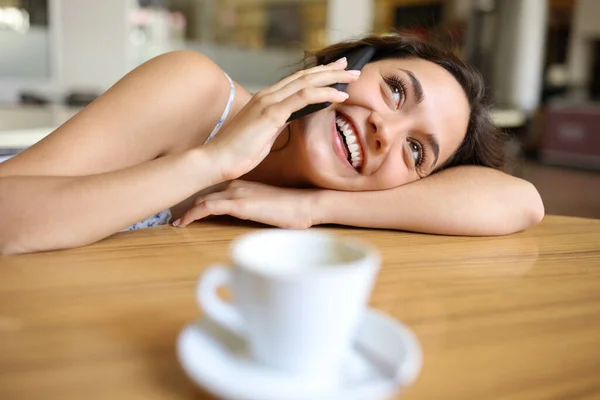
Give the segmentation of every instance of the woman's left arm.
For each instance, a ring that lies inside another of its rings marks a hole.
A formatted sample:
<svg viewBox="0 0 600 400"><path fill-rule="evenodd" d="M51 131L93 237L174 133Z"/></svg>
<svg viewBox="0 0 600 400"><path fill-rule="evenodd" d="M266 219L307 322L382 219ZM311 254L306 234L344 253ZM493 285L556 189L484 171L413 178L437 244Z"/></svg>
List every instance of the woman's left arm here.
<svg viewBox="0 0 600 400"><path fill-rule="evenodd" d="M490 168L471 166L462 166L448 169L426 178L400 187L384 191L362 192L347 192L321 191L315 199L314 223L330 223L364 227L394 229L435 234L481 236L510 234L526 229L540 222L544 215L544 208L540 195L531 183Z"/></svg>
<svg viewBox="0 0 600 400"><path fill-rule="evenodd" d="M285 228L306 228L313 225L329 223L362 227L391 229L449 235L503 235L526 229L541 221L545 210L540 197L534 186L528 182L488 168L469 166L452 168L413 183L385 191L350 192L316 189L292 189L275 187L259 183L239 181L232 182L222 191L199 197L192 208L185 213L176 224L182 226L211 215L227 215Z"/></svg>

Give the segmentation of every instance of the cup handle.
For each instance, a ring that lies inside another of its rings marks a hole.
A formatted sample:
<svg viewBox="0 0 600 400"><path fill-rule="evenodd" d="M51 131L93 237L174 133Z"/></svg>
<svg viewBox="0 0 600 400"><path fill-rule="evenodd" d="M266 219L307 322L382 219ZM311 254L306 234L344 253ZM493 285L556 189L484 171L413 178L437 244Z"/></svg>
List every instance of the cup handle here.
<svg viewBox="0 0 600 400"><path fill-rule="evenodd" d="M217 294L217 288L225 286L232 288L232 270L226 266L222 265L216 265L210 267L205 271L200 280L197 287L197 300L199 305L209 317L223 327L238 335L243 336L245 332L243 319L240 313L232 304L221 299Z"/></svg>

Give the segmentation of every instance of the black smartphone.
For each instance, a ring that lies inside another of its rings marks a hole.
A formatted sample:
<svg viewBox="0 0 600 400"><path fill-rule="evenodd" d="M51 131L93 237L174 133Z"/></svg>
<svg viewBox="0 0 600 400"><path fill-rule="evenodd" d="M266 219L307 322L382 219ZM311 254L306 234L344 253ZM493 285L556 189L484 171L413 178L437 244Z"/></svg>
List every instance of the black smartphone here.
<svg viewBox="0 0 600 400"><path fill-rule="evenodd" d="M348 63L347 64L346 70L361 70L373 57L375 52L375 48L370 46L365 46L345 54ZM323 102L325 103L311 104L291 114L287 121L290 122L294 120L323 109L332 104L329 102ZM340 83L330 86L340 91L344 91L347 86L346 83Z"/></svg>

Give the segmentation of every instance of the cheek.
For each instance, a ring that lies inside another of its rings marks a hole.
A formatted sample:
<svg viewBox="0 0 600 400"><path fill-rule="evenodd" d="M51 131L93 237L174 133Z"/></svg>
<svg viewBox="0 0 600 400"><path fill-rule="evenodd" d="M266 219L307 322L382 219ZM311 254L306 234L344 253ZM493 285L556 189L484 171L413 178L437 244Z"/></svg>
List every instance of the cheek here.
<svg viewBox="0 0 600 400"><path fill-rule="evenodd" d="M394 188L414 181L418 179L416 172L408 169L405 163L401 152L397 151L396 153L390 154L384 163L375 174L368 178L370 178L377 189L381 190Z"/></svg>
<svg viewBox="0 0 600 400"><path fill-rule="evenodd" d="M377 85L369 82L367 77L364 76L355 82L350 83L347 87L345 91L349 96L349 100L348 102L359 105L364 102L368 103L373 100L372 98L377 92Z"/></svg>
<svg viewBox="0 0 600 400"><path fill-rule="evenodd" d="M318 123L318 119L319 118L315 119L315 114L312 114L296 121L295 125L292 129L292 133L294 142L301 152L307 152L310 147L310 144L315 141L318 137L319 124L321 126L321 131L323 124Z"/></svg>
<svg viewBox="0 0 600 400"><path fill-rule="evenodd" d="M323 136L331 130L333 119L333 112L330 107L308 115L297 121L298 123L298 132L304 136L313 139L316 137Z"/></svg>
<svg viewBox="0 0 600 400"><path fill-rule="evenodd" d="M299 123L294 139L295 143L294 147L299 157L299 167L303 172L309 176L331 175L336 168L333 150L331 140L331 125L328 121L327 115L320 115L321 111L302 118L302 123Z"/></svg>
<svg viewBox="0 0 600 400"><path fill-rule="evenodd" d="M323 156L327 149L327 143L330 137L330 125L327 121L324 115L319 112L305 117L301 126L300 127L299 138L305 151L310 154Z"/></svg>

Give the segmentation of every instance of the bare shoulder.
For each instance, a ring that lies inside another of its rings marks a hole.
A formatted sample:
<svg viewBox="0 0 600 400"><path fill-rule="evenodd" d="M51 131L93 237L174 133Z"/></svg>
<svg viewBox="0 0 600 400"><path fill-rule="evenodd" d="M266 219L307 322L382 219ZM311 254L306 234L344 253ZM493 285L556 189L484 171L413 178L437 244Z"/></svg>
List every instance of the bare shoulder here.
<svg viewBox="0 0 600 400"><path fill-rule="evenodd" d="M202 144L218 120L227 102L230 85L222 69L205 55L190 51L175 51L157 57L134 69L92 103L46 138L14 158L0 165L0 176L17 175L45 175L66 176L95 174L124 168L151 160L163 155L184 150Z"/></svg>
<svg viewBox="0 0 600 400"><path fill-rule="evenodd" d="M139 67L138 71L151 70L155 73L160 72L168 73L171 75L177 74L180 79L192 87L201 88L207 90L213 89L216 90L223 89L221 84L226 81L223 70L214 62L204 54L188 50L178 50L158 56Z"/></svg>

